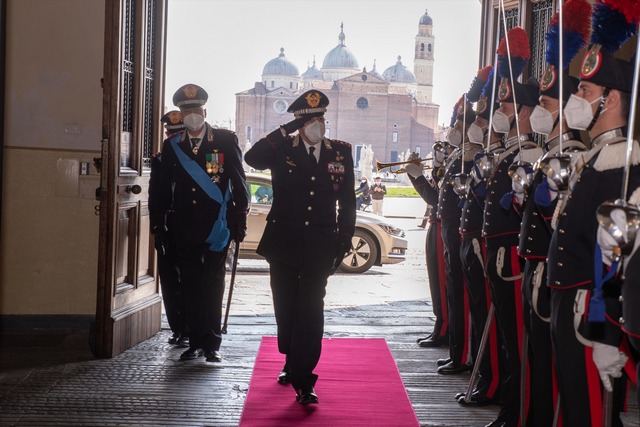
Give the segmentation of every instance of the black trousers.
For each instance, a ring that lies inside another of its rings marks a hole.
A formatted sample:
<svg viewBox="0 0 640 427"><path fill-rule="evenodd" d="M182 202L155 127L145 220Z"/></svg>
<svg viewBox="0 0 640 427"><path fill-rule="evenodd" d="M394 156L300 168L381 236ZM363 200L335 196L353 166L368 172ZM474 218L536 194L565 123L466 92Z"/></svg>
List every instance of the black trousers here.
<svg viewBox="0 0 640 427"><path fill-rule="evenodd" d="M228 246L220 252L213 252L208 250L208 245L203 244L184 247L178 247L178 256L181 278L181 286L184 292L187 309L187 317L189 329L190 348L200 348L206 351L219 350L222 341L221 328L222 307L225 285L225 263Z"/></svg>
<svg viewBox="0 0 640 427"><path fill-rule="evenodd" d="M552 425L557 397L557 390L554 390L553 383L554 372L550 330L550 290L546 285L546 264L545 259L537 260L525 260L522 290L523 290L523 302L524 324L529 336L528 363L530 376L529 393L529 408L526 426L531 427L544 427Z"/></svg>
<svg viewBox="0 0 640 427"><path fill-rule="evenodd" d="M435 317L435 322L432 334L434 337L448 337L448 316L446 292L446 278L444 256L444 250L439 222L431 222L427 231L425 246L426 262L433 313Z"/></svg>
<svg viewBox="0 0 640 427"><path fill-rule="evenodd" d="M174 242L169 231L165 242L164 253L158 252L157 258L157 262L163 301L168 323L170 328L173 333L185 336L189 335L187 329L186 310L183 291L180 286L180 277L178 259Z"/></svg>
<svg viewBox="0 0 640 427"><path fill-rule="evenodd" d="M463 236L460 250L460 254L466 287L469 297L469 306L472 328L472 346L471 351L474 363L477 363L479 346L487 319L491 301L488 281L485 276L484 267L485 250L484 241L480 236ZM497 326L494 318L490 326L487 343L483 353L479 367L480 378L476 387L477 392L488 398L494 397L498 392L499 385L498 338Z"/></svg>
<svg viewBox="0 0 640 427"><path fill-rule="evenodd" d="M520 275L525 261L517 255L517 246L502 245L498 242L487 240L487 276L490 283L491 295L495 308L495 314L501 336L502 349L504 353L500 359L506 361L503 371L501 388L502 404L511 417L517 419L520 408L520 375L522 340L524 331L522 305L522 279Z"/></svg>
<svg viewBox="0 0 640 427"><path fill-rule="evenodd" d="M305 387L314 386L318 377L313 372L320 358L324 328L324 299L326 292L326 287L329 274L316 272L312 273L305 272L301 268L285 263L270 261L270 282L273 298L278 337L278 346L279 352L286 355L286 368L292 376L292 384L295 389Z"/></svg>
<svg viewBox="0 0 640 427"><path fill-rule="evenodd" d="M458 228L459 223L449 224L442 223L442 238L444 246L446 273L447 304L449 320L449 344L450 356L454 364L459 365L467 363L467 359L469 355L468 340L468 309L465 292L465 287L460 256L460 250L461 240Z"/></svg>
<svg viewBox="0 0 640 427"><path fill-rule="evenodd" d="M576 315L583 316L576 308L584 305L576 301L586 301L587 306L591 294L578 289L572 288L564 290L551 289L551 337L554 349L558 387L561 397L561 413L564 426L601 426L602 414L603 391L596 366L592 358L592 347L585 345L577 333L574 322ZM620 415L625 399L627 377L624 375L612 382L614 389L612 417L612 426L623 426ZM585 295L581 298L576 298L580 292Z"/></svg>

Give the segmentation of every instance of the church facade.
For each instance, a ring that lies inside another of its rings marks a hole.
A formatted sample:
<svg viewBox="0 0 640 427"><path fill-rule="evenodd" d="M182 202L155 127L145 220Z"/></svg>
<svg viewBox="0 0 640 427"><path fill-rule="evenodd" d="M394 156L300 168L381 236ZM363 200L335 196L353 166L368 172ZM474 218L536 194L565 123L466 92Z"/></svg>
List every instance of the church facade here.
<svg viewBox="0 0 640 427"><path fill-rule="evenodd" d="M286 58L284 49L264 66L260 82L256 82L253 88L236 94L236 130L241 146L254 142L284 123L293 119L292 114L286 112L289 105L303 92L313 88L321 90L329 97L331 106L325 115L326 137L346 141L352 144L354 159L358 162L361 147L370 145L377 160L384 162L392 162L408 151L422 153L423 158L431 149L438 126L439 106L432 101L435 38L432 32L434 23L426 11L419 21L415 44L414 67L412 73L402 62L402 58L398 56L396 64L388 68L381 74L377 71L375 61L372 70L360 69L356 57L346 46L342 24L338 45L329 51L318 70L315 62L301 75L298 67Z"/></svg>

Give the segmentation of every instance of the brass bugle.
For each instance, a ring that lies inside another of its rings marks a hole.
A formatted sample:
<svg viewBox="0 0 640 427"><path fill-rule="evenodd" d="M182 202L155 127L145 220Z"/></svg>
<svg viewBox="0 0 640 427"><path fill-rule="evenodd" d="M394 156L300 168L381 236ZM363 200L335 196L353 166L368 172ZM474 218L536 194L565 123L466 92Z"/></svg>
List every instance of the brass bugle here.
<svg viewBox="0 0 640 427"><path fill-rule="evenodd" d="M419 159L409 160L400 162L382 163L376 160L376 171L379 171L378 172L383 169L392 167L393 166L405 165L409 163L413 163L418 164L426 161L430 161L434 159L430 156L429 158Z"/></svg>
<svg viewBox="0 0 640 427"><path fill-rule="evenodd" d="M390 168L390 173L395 174L402 174L407 173L405 168L399 168L395 170L394 170ZM422 170L429 170L434 168L432 167L433 166L423 165Z"/></svg>

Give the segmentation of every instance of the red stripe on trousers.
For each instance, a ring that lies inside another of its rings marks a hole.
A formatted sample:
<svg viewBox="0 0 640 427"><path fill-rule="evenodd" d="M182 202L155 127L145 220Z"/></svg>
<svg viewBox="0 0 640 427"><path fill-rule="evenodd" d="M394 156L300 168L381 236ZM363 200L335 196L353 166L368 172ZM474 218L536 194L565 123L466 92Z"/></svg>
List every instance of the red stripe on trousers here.
<svg viewBox="0 0 640 427"><path fill-rule="evenodd" d="M585 357L586 375L588 387L589 402L591 421L592 427L602 426L602 412L603 396L601 390L601 386L599 374L596 366L593 360L593 352L592 347L585 346ZM587 312L588 309L584 311Z"/></svg>

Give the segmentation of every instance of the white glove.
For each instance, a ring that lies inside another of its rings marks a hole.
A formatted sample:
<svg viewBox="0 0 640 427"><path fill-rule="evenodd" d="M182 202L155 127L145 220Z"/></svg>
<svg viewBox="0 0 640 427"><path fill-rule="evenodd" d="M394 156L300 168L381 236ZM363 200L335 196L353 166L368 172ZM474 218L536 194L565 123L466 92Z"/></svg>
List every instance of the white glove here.
<svg viewBox="0 0 640 427"><path fill-rule="evenodd" d="M613 388L610 377L619 378L622 376L622 370L626 363L628 358L625 354L619 351L617 347L611 345L595 342L594 340L592 358L597 368L604 387L607 391L612 392Z"/></svg>
<svg viewBox="0 0 640 427"><path fill-rule="evenodd" d="M599 225L597 231L597 241L601 249L602 260L606 265L611 266L612 262L613 254L613 248L619 246L615 240L605 229L605 228Z"/></svg>
<svg viewBox="0 0 640 427"><path fill-rule="evenodd" d="M405 172L406 170L407 174L414 178L417 178L422 175L423 168L419 165L414 163L407 163L405 167Z"/></svg>

